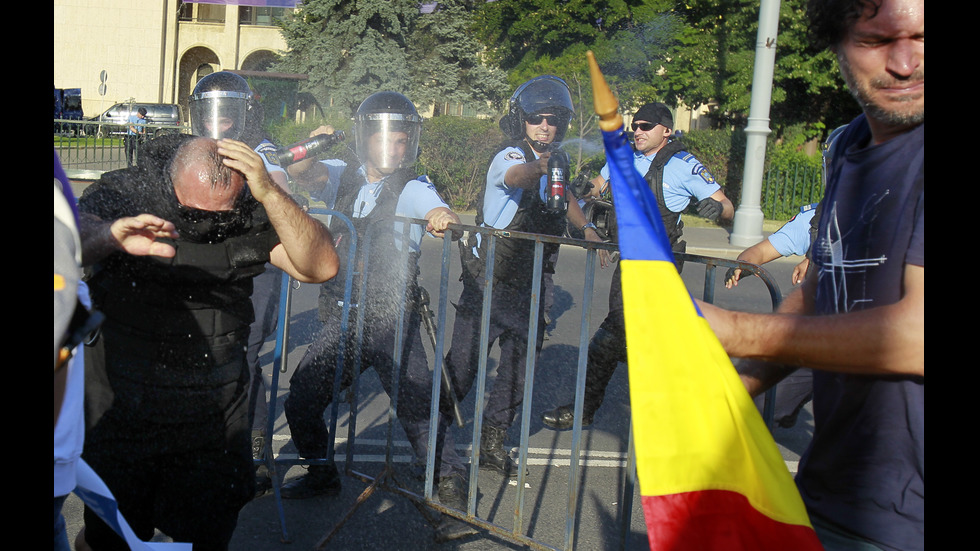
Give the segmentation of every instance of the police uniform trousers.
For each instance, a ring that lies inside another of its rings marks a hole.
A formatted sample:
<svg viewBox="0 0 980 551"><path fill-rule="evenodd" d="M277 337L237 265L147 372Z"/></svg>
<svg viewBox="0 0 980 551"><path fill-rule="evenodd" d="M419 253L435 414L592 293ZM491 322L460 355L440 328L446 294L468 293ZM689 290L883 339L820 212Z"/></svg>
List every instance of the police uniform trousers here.
<svg viewBox="0 0 980 551"><path fill-rule="evenodd" d="M499 341L500 356L495 379L489 391L484 413L484 422L494 428L506 430L512 425L523 400L526 359L530 321L531 288L530 277L514 281L495 280L492 291L487 345L487 349L479 350L484 281L482 276L475 277L464 268L463 275L463 289L457 307L451 346L446 359L458 397L461 401L470 391L478 372L480 354L487 355L495 342ZM544 302L539 301L538 320L535 351L539 353L543 343L544 327Z"/></svg>
<svg viewBox="0 0 980 551"><path fill-rule="evenodd" d="M795 424L799 413L812 398L813 394L813 377L812 370L808 368L799 368L781 381L775 386L774 421L783 428L790 428ZM764 410L765 400L765 393L757 396L754 400L760 411Z"/></svg>
<svg viewBox="0 0 980 551"><path fill-rule="evenodd" d="M355 369L356 347L356 317L359 313L356 307L351 310L347 343L343 352L345 365L339 390L335 388L335 377L342 339L339 314L326 322L300 362L290 380L290 391L284 402L284 410L293 441L303 458L327 458L330 435L323 414L335 398L334 392L348 388L356 376L373 366L388 396L393 396L392 387L398 309L373 315L370 306L364 325L359 368ZM396 414L417 457L423 460L427 457L432 379L420 332L421 317L411 309L406 314L404 323L398 397ZM435 473L440 477L466 471L452 446L447 446L445 435L452 418L441 414L438 433Z"/></svg>
<svg viewBox="0 0 980 551"><path fill-rule="evenodd" d="M251 325L246 356L251 378L248 391L249 426L254 430L265 430L268 422L268 402L266 395L270 387L270 382L262 375L262 367L259 363L259 353L262 346L277 330L283 271L267 263L265 271L253 279L253 293L251 298L256 318Z"/></svg>
<svg viewBox="0 0 980 551"><path fill-rule="evenodd" d="M104 363L87 366L86 395L95 404L104 404L105 411L86 410L91 416L82 456L107 485L117 501L119 510L140 539L151 540L156 527L176 541L194 543L194 550L226 550L237 524L238 512L254 495L254 474L247 421L246 390L249 378L245 362L244 331L212 338L206 343L197 338L182 344L169 340L160 343L134 337L126 327L106 324L92 358L104 358ZM84 513L87 543L99 550L129 549L124 541L87 506Z"/></svg>
<svg viewBox="0 0 980 551"><path fill-rule="evenodd" d="M621 281L621 263L617 262L611 281L609 296L609 307L607 315L589 343L584 406L584 411L594 414L602 403L605 391L619 363L627 361L624 314Z"/></svg>

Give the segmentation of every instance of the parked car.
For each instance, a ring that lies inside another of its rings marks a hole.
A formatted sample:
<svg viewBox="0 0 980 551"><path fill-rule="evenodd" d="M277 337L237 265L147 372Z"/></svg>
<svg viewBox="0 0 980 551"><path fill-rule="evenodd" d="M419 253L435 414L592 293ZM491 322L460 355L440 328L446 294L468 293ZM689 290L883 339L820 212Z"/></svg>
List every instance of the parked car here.
<svg viewBox="0 0 980 551"><path fill-rule="evenodd" d="M105 136L126 133L126 127L131 115L135 115L141 107L147 109L146 121L153 124L147 127L147 136L152 136L162 132L179 132L182 120L180 107L174 104L126 102L128 103L117 103L98 116L92 117L90 121L101 123L101 134ZM99 132L99 124L89 124L85 126L85 135L93 135Z"/></svg>

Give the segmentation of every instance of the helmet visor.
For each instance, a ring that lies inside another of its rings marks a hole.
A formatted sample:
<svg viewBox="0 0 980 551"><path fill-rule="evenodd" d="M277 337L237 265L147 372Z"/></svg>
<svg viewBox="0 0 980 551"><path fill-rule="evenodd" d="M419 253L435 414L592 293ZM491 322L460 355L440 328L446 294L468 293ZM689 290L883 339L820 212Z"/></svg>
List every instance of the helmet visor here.
<svg viewBox="0 0 980 551"><path fill-rule="evenodd" d="M247 103L246 94L238 92L213 91L193 95L189 106L192 130L195 135L217 139L226 138L239 140L243 134Z"/></svg>
<svg viewBox="0 0 980 551"><path fill-rule="evenodd" d="M418 115L394 113L377 113L358 116L355 128L355 144L359 159L363 163L386 174L398 169L412 166L417 160L419 138L421 126L421 119Z"/></svg>

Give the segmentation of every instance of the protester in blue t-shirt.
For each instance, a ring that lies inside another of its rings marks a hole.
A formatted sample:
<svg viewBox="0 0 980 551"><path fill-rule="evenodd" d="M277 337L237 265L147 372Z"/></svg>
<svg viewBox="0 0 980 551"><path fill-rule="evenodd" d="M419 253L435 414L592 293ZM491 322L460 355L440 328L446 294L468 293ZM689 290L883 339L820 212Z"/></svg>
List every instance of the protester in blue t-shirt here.
<svg viewBox="0 0 980 551"><path fill-rule="evenodd" d="M738 371L750 395L758 395L802 364L813 369L814 430L810 446L802 456L796 481L813 526L825 549L873 549L913 551L924 550L924 7L922 0L884 0L876 5L855 2L847 8L813 4L810 10L812 34L836 53L844 80L864 111L841 134L828 170L827 192L822 202L817 237L812 246L811 274L799 289L785 298L776 314L733 313L699 301L699 307L730 356L751 359L739 363Z"/></svg>

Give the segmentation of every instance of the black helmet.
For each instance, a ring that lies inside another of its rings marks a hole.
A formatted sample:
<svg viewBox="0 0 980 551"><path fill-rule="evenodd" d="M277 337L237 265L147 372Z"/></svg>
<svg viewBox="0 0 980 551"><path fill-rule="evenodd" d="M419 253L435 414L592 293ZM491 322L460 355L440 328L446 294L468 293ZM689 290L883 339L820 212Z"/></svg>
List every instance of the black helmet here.
<svg viewBox="0 0 980 551"><path fill-rule="evenodd" d="M355 145L359 160L364 164L371 163L376 169L385 172L412 166L417 158L422 119L413 103L402 94L391 91L374 93L361 103L354 117ZM369 144L372 136L381 133L378 138L385 147L386 154L372 156L372 150ZM403 150L392 151L388 146L395 143L406 146ZM405 138L391 136L394 132L407 134Z"/></svg>
<svg viewBox="0 0 980 551"><path fill-rule="evenodd" d="M241 76L225 71L221 71L206 76L198 82L190 98L189 105L191 124L193 134L218 139L223 138L240 139L244 131L248 108L252 98L252 92L246 80Z"/></svg>
<svg viewBox="0 0 980 551"><path fill-rule="evenodd" d="M525 138L525 119L528 115L551 113L559 117L558 127L555 142L562 141L574 110L568 86L561 78L551 75L543 75L529 80L516 89L508 103L508 112L499 123L501 129L510 139L519 140ZM548 144L532 142L535 149L544 149Z"/></svg>

